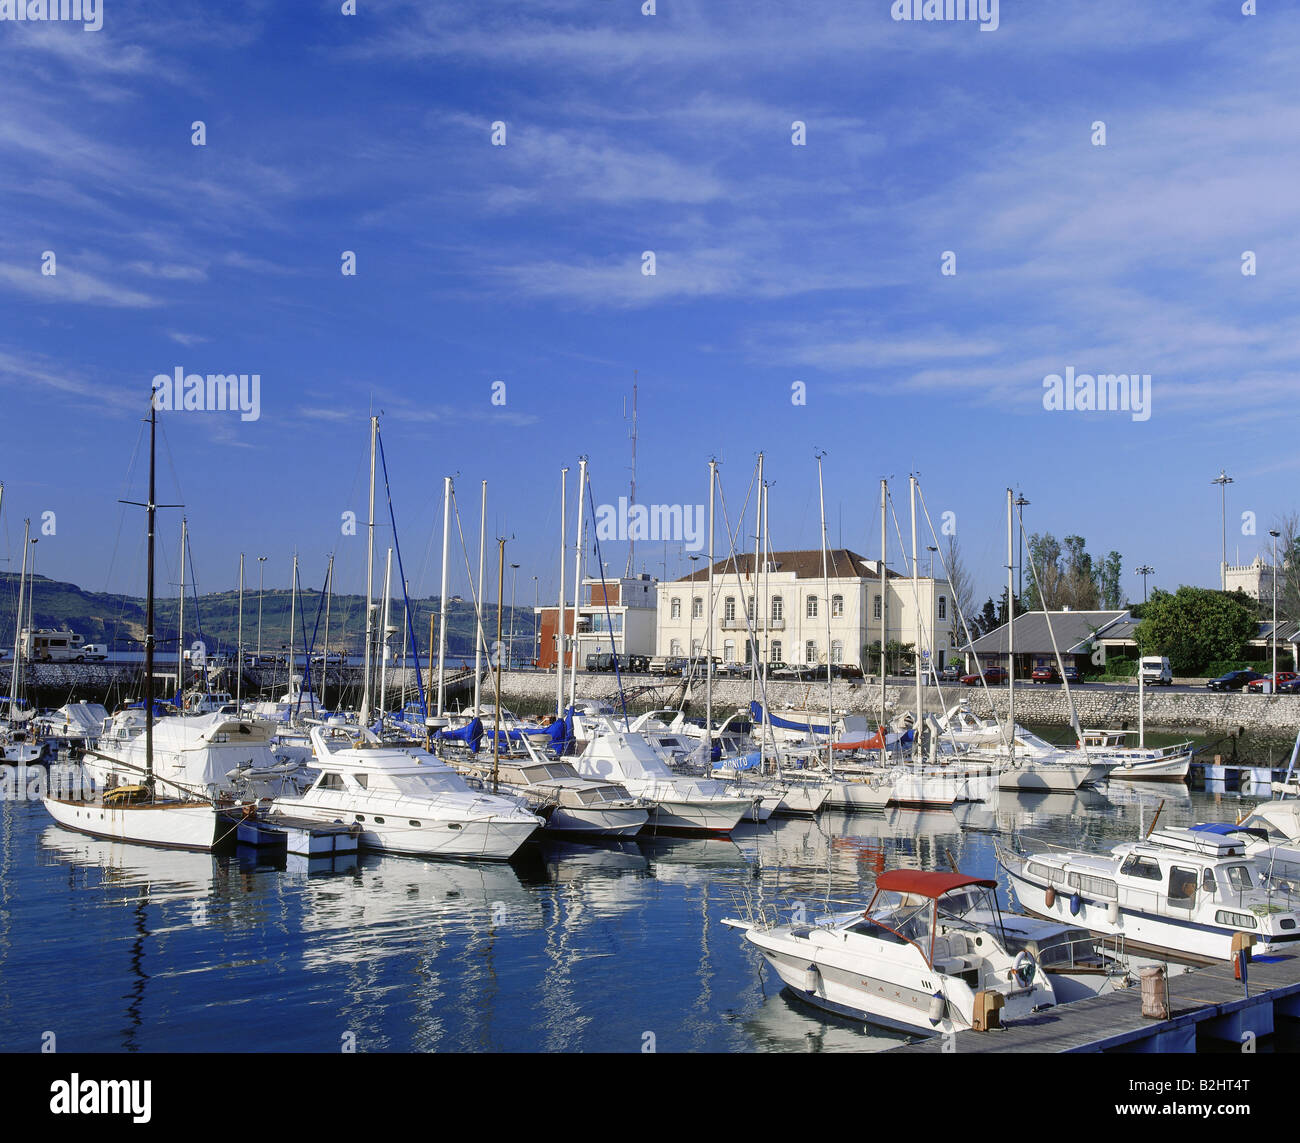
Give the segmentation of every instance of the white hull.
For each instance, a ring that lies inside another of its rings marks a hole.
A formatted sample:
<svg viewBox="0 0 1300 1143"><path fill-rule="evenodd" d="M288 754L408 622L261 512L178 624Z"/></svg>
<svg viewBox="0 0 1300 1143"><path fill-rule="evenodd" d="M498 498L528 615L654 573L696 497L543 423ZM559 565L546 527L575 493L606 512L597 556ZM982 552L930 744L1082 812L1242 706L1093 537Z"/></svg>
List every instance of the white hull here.
<svg viewBox="0 0 1300 1143"><path fill-rule="evenodd" d="M1018 764L1003 771L998 778L998 789L1031 792L1072 792L1089 783L1097 782L1107 775L1109 767L1100 764L1044 763L1027 762Z"/></svg>
<svg viewBox="0 0 1300 1143"><path fill-rule="evenodd" d="M646 794L657 802L651 816L650 829L715 833L729 833L750 811L752 803L750 799L675 799L670 796L658 797Z"/></svg>
<svg viewBox="0 0 1300 1143"><path fill-rule="evenodd" d="M400 809L378 815L387 818L383 824L377 823L372 811L362 825L360 843L369 849L400 854L486 860L508 860L536 831L539 825L534 818L522 821L464 818L437 820L422 819L419 825L411 825ZM293 799L280 799L274 805L294 817L303 817L322 822L351 824L351 814L346 815L334 806L309 804Z"/></svg>
<svg viewBox="0 0 1300 1143"><path fill-rule="evenodd" d="M650 819L649 811L642 809L618 809L576 808L557 806L547 819L544 828L545 832L630 837L640 832Z"/></svg>
<svg viewBox="0 0 1300 1143"><path fill-rule="evenodd" d="M96 803L68 801L48 797L43 800L46 808L57 823L67 828L94 836L129 842L183 849L209 851L216 845L221 829L216 809L208 803L193 803L126 806L104 806Z"/></svg>
<svg viewBox="0 0 1300 1143"><path fill-rule="evenodd" d="M1186 781L1190 768L1191 754L1172 757L1125 761L1110 771L1110 777L1128 780L1164 781Z"/></svg>

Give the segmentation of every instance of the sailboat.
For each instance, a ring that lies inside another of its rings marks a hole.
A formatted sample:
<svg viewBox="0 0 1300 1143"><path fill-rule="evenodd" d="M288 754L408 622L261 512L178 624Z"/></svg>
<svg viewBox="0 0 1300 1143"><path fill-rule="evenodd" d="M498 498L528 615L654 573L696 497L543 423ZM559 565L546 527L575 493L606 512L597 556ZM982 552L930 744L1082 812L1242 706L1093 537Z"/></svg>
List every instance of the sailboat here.
<svg viewBox="0 0 1300 1143"><path fill-rule="evenodd" d="M141 783L105 790L91 789L82 796L62 796L57 792L43 798L44 806L58 824L82 833L124 841L190 850L211 851L229 827L222 822L214 799L180 782L161 779L153 770L154 716L154 555L156 503L155 498L156 410L151 401L149 486L147 508L147 589L144 688L144 770Z"/></svg>

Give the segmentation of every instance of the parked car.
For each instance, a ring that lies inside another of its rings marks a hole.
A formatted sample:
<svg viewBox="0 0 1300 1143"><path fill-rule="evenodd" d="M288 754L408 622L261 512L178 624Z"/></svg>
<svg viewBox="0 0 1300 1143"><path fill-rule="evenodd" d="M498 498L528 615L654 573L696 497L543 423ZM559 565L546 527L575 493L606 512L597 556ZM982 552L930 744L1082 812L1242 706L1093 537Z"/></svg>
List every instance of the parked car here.
<svg viewBox="0 0 1300 1143"><path fill-rule="evenodd" d="M615 670L614 657L611 653L589 653L586 657L586 671L591 672L611 672Z"/></svg>
<svg viewBox="0 0 1300 1143"><path fill-rule="evenodd" d="M961 672L959 667L954 664L949 664L939 670L938 677L942 680L957 680L961 678Z"/></svg>
<svg viewBox="0 0 1300 1143"><path fill-rule="evenodd" d="M1239 691L1253 681L1262 679L1264 676L1252 670L1235 670L1227 673L1215 679L1208 681L1206 685L1208 689L1219 691Z"/></svg>
<svg viewBox="0 0 1300 1143"><path fill-rule="evenodd" d="M774 661L768 663L767 674L769 678L798 678L798 670L782 661Z"/></svg>
<svg viewBox="0 0 1300 1143"><path fill-rule="evenodd" d="M1072 664L1066 664L1064 668L1064 677L1067 682L1075 682L1079 681L1078 667Z"/></svg>
<svg viewBox="0 0 1300 1143"><path fill-rule="evenodd" d="M1300 693L1300 677L1296 677L1280 683L1278 687L1278 692L1285 694L1293 694Z"/></svg>
<svg viewBox="0 0 1300 1143"><path fill-rule="evenodd" d="M1288 671L1280 671L1275 675L1273 690L1281 694L1284 684L1297 679L1297 673ZM1262 693L1265 685L1270 680L1268 675L1247 684L1247 689L1253 693Z"/></svg>
<svg viewBox="0 0 1300 1143"><path fill-rule="evenodd" d="M1168 657L1158 656L1145 656L1140 659L1138 669L1143 685L1171 685L1173 677Z"/></svg>
<svg viewBox="0 0 1300 1143"><path fill-rule="evenodd" d="M1048 665L1035 668L1032 672L1030 680L1034 683L1052 683L1061 681L1061 677L1056 667Z"/></svg>
<svg viewBox="0 0 1300 1143"><path fill-rule="evenodd" d="M1008 678L1008 670L997 666L983 668L983 677L986 683L995 685L1007 682ZM980 673L963 676L960 681L965 685L972 686L980 685Z"/></svg>
<svg viewBox="0 0 1300 1143"><path fill-rule="evenodd" d="M103 661L107 659L108 655L108 650L107 645L99 644L84 644L81 650L84 661L90 662Z"/></svg>
<svg viewBox="0 0 1300 1143"><path fill-rule="evenodd" d="M645 655L635 654L627 656L627 669L629 673L647 673L650 662L650 657Z"/></svg>

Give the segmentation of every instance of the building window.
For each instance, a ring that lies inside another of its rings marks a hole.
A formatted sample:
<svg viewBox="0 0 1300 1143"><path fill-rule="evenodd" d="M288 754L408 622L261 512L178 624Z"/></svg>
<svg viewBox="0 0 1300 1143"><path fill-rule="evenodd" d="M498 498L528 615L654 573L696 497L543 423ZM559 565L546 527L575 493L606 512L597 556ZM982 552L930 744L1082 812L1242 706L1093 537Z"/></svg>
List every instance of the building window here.
<svg viewBox="0 0 1300 1143"><path fill-rule="evenodd" d="M882 615L882 603L880 594L873 597L873 618L877 620L881 619Z"/></svg>
<svg viewBox="0 0 1300 1143"><path fill-rule="evenodd" d="M735 644L734 640L725 640L723 646L723 658L725 663L735 663Z"/></svg>
<svg viewBox="0 0 1300 1143"><path fill-rule="evenodd" d="M681 616L681 600L677 597L673 597L670 602L670 619L675 620L679 620Z"/></svg>
<svg viewBox="0 0 1300 1143"><path fill-rule="evenodd" d="M832 617L841 617L844 613L844 600L842 595L836 594L831 597L831 613Z"/></svg>
<svg viewBox="0 0 1300 1143"><path fill-rule="evenodd" d="M782 597L778 595L773 597L771 601L771 617L773 621L779 622L783 620L783 602Z"/></svg>
<svg viewBox="0 0 1300 1143"><path fill-rule="evenodd" d="M836 640L831 642L831 662L834 664L839 664L843 662L843 646L842 641Z"/></svg>
<svg viewBox="0 0 1300 1143"><path fill-rule="evenodd" d="M682 652L681 649L681 641L678 639L674 639L670 641L669 655L675 657L680 657Z"/></svg>
<svg viewBox="0 0 1300 1143"><path fill-rule="evenodd" d="M942 620L946 618L946 597L941 595L938 599L938 618Z"/></svg>
<svg viewBox="0 0 1300 1143"><path fill-rule="evenodd" d="M691 653L693 658L697 659L701 657L703 646L703 641L700 639L692 639L692 649Z"/></svg>
<svg viewBox="0 0 1300 1143"><path fill-rule="evenodd" d="M753 596L749 596L746 601L746 606L747 618L752 622L755 617L755 600Z"/></svg>
<svg viewBox="0 0 1300 1143"><path fill-rule="evenodd" d="M770 645L769 656L769 662L780 662L782 654L782 642L779 640L773 640Z"/></svg>
<svg viewBox="0 0 1300 1143"><path fill-rule="evenodd" d="M697 596L693 598L692 609L692 617L698 619L703 617L703 601L702 597Z"/></svg>
<svg viewBox="0 0 1300 1143"><path fill-rule="evenodd" d="M725 600L724 607L724 622L734 622L736 615L736 602L735 597L728 596Z"/></svg>
<svg viewBox="0 0 1300 1143"><path fill-rule="evenodd" d="M817 650L817 646L815 640L808 640L805 644L805 662L808 664L814 664L818 661Z"/></svg>
<svg viewBox="0 0 1300 1143"><path fill-rule="evenodd" d="M818 614L818 597L815 595L808 595L806 602L806 618L816 618Z"/></svg>

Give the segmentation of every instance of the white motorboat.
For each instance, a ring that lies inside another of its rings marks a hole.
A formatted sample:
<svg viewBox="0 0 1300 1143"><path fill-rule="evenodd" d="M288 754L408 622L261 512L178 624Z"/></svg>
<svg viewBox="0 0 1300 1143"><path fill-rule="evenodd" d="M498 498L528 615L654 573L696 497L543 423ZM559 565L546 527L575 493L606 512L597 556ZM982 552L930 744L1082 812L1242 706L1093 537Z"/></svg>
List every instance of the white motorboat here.
<svg viewBox="0 0 1300 1143"><path fill-rule="evenodd" d="M433 755L415 748L384 745L367 727L345 728L313 726L311 733L319 773L311 786L301 794L275 798L269 809L270 818L280 815L332 823L359 824L361 844L375 850L441 857L507 860L543 825L542 819L524 808L517 798L501 797L472 790L457 772Z"/></svg>
<svg viewBox="0 0 1300 1143"><path fill-rule="evenodd" d="M978 1007L994 1008L987 993L1001 999L1002 1020L1016 1020L1057 1002L1052 984L1028 951L1011 952L1000 926L972 920L975 911L997 915L996 882L956 873L893 870L880 873L868 908L784 924L772 924L760 913L742 919L724 918L723 923L742 930L790 989L807 1001L829 1010L909 1032L944 1034L974 1027Z"/></svg>
<svg viewBox="0 0 1300 1143"><path fill-rule="evenodd" d="M616 782L634 795L654 801L653 828L697 832L728 833L752 811L755 797L730 794L727 783L715 779L691 777L674 773L641 734L616 728L607 718L589 728L593 735L582 754L574 760L575 769L584 777Z"/></svg>
<svg viewBox="0 0 1300 1143"><path fill-rule="evenodd" d="M1230 960L1234 934L1253 934L1257 953L1296 952L1300 934L1300 898L1269 885L1262 864L1247 856L1244 838L1188 829L1155 830L1148 840L1122 844L1105 854L1049 849L1027 854L1013 851L995 841L999 862L1008 875L1023 910L1049 919L1072 922L1107 936L1122 935L1126 947L1198 964Z"/></svg>
<svg viewBox="0 0 1300 1143"><path fill-rule="evenodd" d="M1190 741L1163 747L1148 747L1129 744L1131 732L1123 731L1083 729L1082 747L1088 756L1111 767L1109 777L1127 780L1166 781L1186 781L1193 752Z"/></svg>

